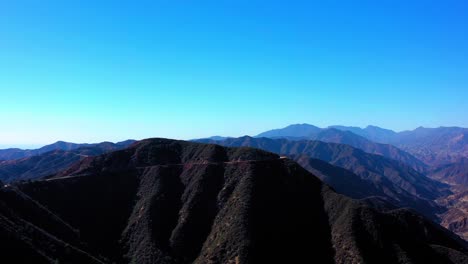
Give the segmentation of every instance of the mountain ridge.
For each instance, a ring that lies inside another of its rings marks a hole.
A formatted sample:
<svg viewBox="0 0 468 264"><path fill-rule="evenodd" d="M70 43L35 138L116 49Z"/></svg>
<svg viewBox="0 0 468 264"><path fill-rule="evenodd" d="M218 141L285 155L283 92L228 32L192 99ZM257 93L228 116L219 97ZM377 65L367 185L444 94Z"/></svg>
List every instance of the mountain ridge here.
<svg viewBox="0 0 468 264"><path fill-rule="evenodd" d="M301 155L305 155L311 158L319 159L348 170L356 174L363 180L380 190L380 195L398 201L400 206L408 206L416 209L427 216L437 219L435 214L443 209L436 204L433 200L450 193L447 186L436 181L430 179L414 170L408 166L397 161L391 160L379 155L371 154L350 146L342 144L303 140L299 141L289 141L285 139L254 138L250 137L242 137L235 139L228 139L224 141L201 141L207 143L213 143L231 147L253 147L292 157L301 157ZM307 163L300 163L302 165L307 167Z"/></svg>
<svg viewBox="0 0 468 264"><path fill-rule="evenodd" d="M441 227L408 210L393 210L383 213L336 193L296 163L272 153L250 148L227 148L216 145L161 139L147 139L134 144L128 148L84 160L68 172L77 177L58 174L57 178L28 182L0 188L0 194L9 193L14 196L28 197L26 211L37 210L38 205L46 207L80 234L80 240L76 242L66 236L67 231L55 230L49 222L35 222L42 217L33 218L31 224L60 239L94 259L107 263L257 263L264 261L271 263L295 262L308 260L323 263L393 263L397 262L424 263L435 261L442 263L463 263L468 260L466 243ZM76 251L61 251L60 245L44 252L41 244L23 244L32 234L22 230L19 235L5 239L5 220L13 217L0 210L0 245L16 241L33 252L43 252L44 257L35 255L30 260L54 259L58 260L69 259ZM13 198L11 208L19 208Z"/></svg>
<svg viewBox="0 0 468 264"><path fill-rule="evenodd" d="M407 130L399 132L370 125L365 128L335 125L327 128L319 128L315 126L307 124L301 124L300 126L294 125L279 129L274 129L276 137L290 137L294 138L297 135L301 135L302 139L307 138L312 139L308 129L312 128L316 130L324 130L331 128L354 133L376 143L391 144L409 153L433 168L446 164L455 162L461 158L468 158L468 128L453 126L443 126L435 128L429 128L419 127L413 130ZM299 130L302 128L302 131L294 131L294 135L288 133L291 126L295 127ZM260 133L261 137L266 134Z"/></svg>
<svg viewBox="0 0 468 264"><path fill-rule="evenodd" d="M55 174L59 171L68 167L74 163L91 156L96 156L105 153L125 148L134 143L134 141L123 141L125 142L114 143L106 142L95 144L79 144L60 142L54 145L50 145L40 151L47 151L38 155L34 155L14 160L0 161L0 180L8 183L13 181L22 180L29 180L43 177Z"/></svg>
<svg viewBox="0 0 468 264"><path fill-rule="evenodd" d="M124 147L128 146L135 142L137 142L134 140L129 139L127 140L114 143L108 141L97 143L75 143L62 141L58 141L54 143L35 149L26 149L14 148L0 149L0 161L11 160L19 159L39 155L48 152L56 150L72 150L85 147L93 147L98 145L102 147L106 145L112 145Z"/></svg>

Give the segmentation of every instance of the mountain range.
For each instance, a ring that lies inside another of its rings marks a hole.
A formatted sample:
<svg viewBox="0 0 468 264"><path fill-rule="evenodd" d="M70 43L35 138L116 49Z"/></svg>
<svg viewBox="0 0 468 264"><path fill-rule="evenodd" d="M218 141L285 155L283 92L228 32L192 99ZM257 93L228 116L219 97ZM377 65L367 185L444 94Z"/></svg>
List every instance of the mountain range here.
<svg viewBox="0 0 468 264"><path fill-rule="evenodd" d="M6 183L19 180L29 180L43 177L54 174L68 167L74 163L89 156L96 156L104 153L126 148L134 142L133 140L127 140L127 141L116 143L107 142L92 144L78 144L63 142L58 142L34 151L29 150L23 151L23 155L26 155L26 157L14 160L0 161L0 180ZM16 154L20 153L15 151Z"/></svg>
<svg viewBox="0 0 468 264"><path fill-rule="evenodd" d="M331 129L350 132L354 135L362 137L376 143L390 144L400 149L409 153L427 165L433 168L450 163L456 162L461 158L468 158L468 128L452 127L426 128L420 127L410 131L397 132L387 129L380 128L375 126L368 126L363 129L358 127L340 126L330 126L327 128L321 128L307 124L298 124L288 126L284 128L271 130L259 134L255 137L283 138L294 139L294 138L305 139L311 139L322 140L317 137L320 133ZM335 140L334 143L339 143L350 144L343 141L339 141Z"/></svg>
<svg viewBox="0 0 468 264"><path fill-rule="evenodd" d="M222 147L217 145L162 139L148 139L133 144L127 148L83 159L53 177L27 182L12 183L0 188L0 246L3 260L9 263L148 263L295 263L306 262L329 263L468 263L467 243L445 229L410 210L389 208L378 210L363 202L338 194L294 161L260 149ZM324 143L310 143L309 149L325 147ZM328 153L331 159L338 161L343 154ZM412 191L419 195L426 195L424 186ZM299 152L301 145L291 145L290 153ZM328 170L323 162L313 168Z"/></svg>
<svg viewBox="0 0 468 264"><path fill-rule="evenodd" d="M231 147L254 147L290 157L306 168L313 168L309 162L310 158L318 159L347 170L358 177L347 177L346 181L354 180L353 186L369 186L373 187L364 189L366 197L379 195L400 206L413 208L429 217L435 219L437 214L442 210L434 201L434 200L450 193L448 186L425 176L403 163L377 155L368 153L348 145L307 140L298 140L292 141L285 139L255 138L246 136L239 138L230 138L223 141L202 140L198 142L213 143ZM340 177L337 181L352 174L337 173L332 171L327 173L333 177ZM343 193L352 196L349 192ZM328 182L333 187L332 182ZM361 183L366 181L365 185Z"/></svg>
<svg viewBox="0 0 468 264"><path fill-rule="evenodd" d="M98 147L102 149L106 149L107 147L107 151L117 150L115 148L122 148L126 147L136 141L134 140L127 140L115 143L110 142L92 143L75 143L60 141L58 141L52 144L44 146L40 148L36 149L22 149L16 148L0 149L0 161L20 159L23 158L35 156L48 152L58 150L69 151L74 150L79 148L83 148Z"/></svg>
<svg viewBox="0 0 468 264"><path fill-rule="evenodd" d="M397 183L396 187L382 181L381 176L385 176L385 166L377 165L380 169L373 168L376 164L368 161L373 159L355 157L357 152L350 152L350 157L339 162L331 160L328 156L322 157L322 150L313 151L312 155L303 153L304 149L300 147L293 151L275 148L262 144L253 143L249 140L240 144L269 150L278 153L282 153L294 159L310 171L316 174L340 192L355 198L364 195L374 200L376 195L384 197L385 201L400 206L408 206L414 208L439 222L467 239L468 229L468 204L464 202L468 177L467 162L468 158L467 129L458 127L418 128L414 130L398 132L370 125L365 128L345 126L331 126L323 128L307 124L296 124L279 129L274 129L259 134L253 138L285 139L291 141L297 141L318 140L323 142L345 144L361 150L369 154L377 154L388 160L394 160L400 162L395 167L404 170L408 166L418 173L407 171L419 179L426 181L428 177L440 183L448 184L438 190L436 197L424 197L422 201L412 193L397 190L402 186L412 187L397 177L393 179L393 184ZM318 163L307 164L311 158L317 158L349 171L345 173L329 168L328 173L320 172L315 169ZM211 140L225 145L237 140L231 138L216 137ZM360 176L360 181L354 177L350 177L351 173ZM370 179L364 175L370 173L376 177ZM349 189L343 188L345 183L353 187ZM339 175L349 175L346 181ZM356 186L367 186L360 189ZM457 200L453 197L462 197ZM435 188L430 188L429 193ZM205 139L201 142L209 142Z"/></svg>
<svg viewBox="0 0 468 264"><path fill-rule="evenodd" d="M356 263L382 261L367 248L362 237L373 236L369 246L395 262L422 263L421 250L403 244L407 234L387 238L386 229L396 232L403 229L416 237L416 243L429 244L433 253L425 252L441 263L466 263L466 243L436 223L468 240L468 160L465 128L447 127L398 132L373 126L364 128L340 126L321 128L305 123L265 132L253 137L246 136L238 138L218 136L189 142L161 139L112 143L78 144L60 141L35 150L8 149L0 151L0 214L0 247L8 250L7 260L18 260L18 254L24 252L24 262L107 263L156 263L257 262L264 257L268 249L256 245L261 241L271 248L284 248L291 252L303 246L285 246L282 240L294 241L305 238L296 231L292 234L278 226L281 222L291 226L293 220L302 217L311 221L313 228L301 223L300 230L311 230L309 236L320 228L323 232L310 244L324 252L318 254L320 262L347 263L350 258ZM284 254L270 260L283 262L298 261L307 257ZM372 210L372 221L361 215L356 218L354 210ZM406 228L424 228L414 234L407 229L383 224L396 221ZM320 216L312 221L305 208L312 208ZM349 226L333 217L358 219L357 226L353 219ZM281 239L269 237L270 229L279 230ZM387 240L398 250L381 249ZM226 208L228 199L239 201L233 208ZM271 218L277 218L272 226L261 228ZM311 176L321 187L303 180ZM280 218L281 212L292 215L294 219ZM233 197L232 188L243 190ZM346 241L334 240L334 236L343 236ZM265 177L273 177L277 183L271 183ZM253 218L251 210L262 212ZM344 244L347 251L335 250ZM237 179L234 188L229 179ZM277 244L268 244L265 237ZM434 236L444 239L434 242ZM230 225L223 226L219 219Z"/></svg>
<svg viewBox="0 0 468 264"><path fill-rule="evenodd" d="M362 150L368 153L381 155L385 157L399 161L404 163L410 166L417 171L422 172L427 169L427 165L421 161L410 154L392 145L388 144L375 143L361 136L355 134L349 131L343 131L333 128L329 128L312 135L309 139L316 140L326 142L335 143L346 144L351 146Z"/></svg>

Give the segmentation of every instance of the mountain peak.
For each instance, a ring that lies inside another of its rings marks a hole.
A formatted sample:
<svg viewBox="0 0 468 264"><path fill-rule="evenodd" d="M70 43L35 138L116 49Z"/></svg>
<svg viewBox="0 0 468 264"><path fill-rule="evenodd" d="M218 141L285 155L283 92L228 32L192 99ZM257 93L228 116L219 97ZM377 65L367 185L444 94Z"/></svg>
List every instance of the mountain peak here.
<svg viewBox="0 0 468 264"><path fill-rule="evenodd" d="M304 123L302 124L295 124L279 129L275 129L264 132L257 135L256 137L272 137L270 138L279 137L293 137L297 138L306 137L310 136L311 134L319 132L321 128L308 124Z"/></svg>

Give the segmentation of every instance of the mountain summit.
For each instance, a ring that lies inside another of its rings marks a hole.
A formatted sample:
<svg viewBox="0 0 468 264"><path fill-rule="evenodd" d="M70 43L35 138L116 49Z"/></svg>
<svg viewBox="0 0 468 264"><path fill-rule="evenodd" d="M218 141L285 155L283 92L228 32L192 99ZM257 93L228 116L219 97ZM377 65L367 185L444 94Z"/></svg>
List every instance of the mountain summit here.
<svg viewBox="0 0 468 264"><path fill-rule="evenodd" d="M312 125L307 124L303 123L305 124L298 124L290 125L284 128L280 129L275 129L264 132L257 135L256 137L282 138L302 138L311 136L313 134L320 132L321 130L320 128Z"/></svg>

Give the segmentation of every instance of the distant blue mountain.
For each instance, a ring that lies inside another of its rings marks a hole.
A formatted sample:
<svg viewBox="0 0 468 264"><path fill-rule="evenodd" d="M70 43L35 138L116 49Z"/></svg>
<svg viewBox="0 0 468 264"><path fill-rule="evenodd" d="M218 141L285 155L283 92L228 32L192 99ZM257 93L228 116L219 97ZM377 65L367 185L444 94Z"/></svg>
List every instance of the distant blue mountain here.
<svg viewBox="0 0 468 264"><path fill-rule="evenodd" d="M294 124L281 129L275 129L271 130L261 133L254 137L282 138L306 138L311 136L312 135L321 131L321 128L312 125L306 124Z"/></svg>
<svg viewBox="0 0 468 264"><path fill-rule="evenodd" d="M410 154L392 145L376 143L359 134L365 135L368 133L363 133L363 129L356 127L332 126L328 128L320 128L312 125L304 124L299 124L297 125L293 125L280 129L271 130L260 134L255 137L259 138L263 137L272 138L282 138L290 140L319 140L325 142L345 144L358 148L368 153L381 155L388 158L402 162L410 166L417 171L425 171L428 166ZM376 127L368 127L367 130L375 130Z"/></svg>
<svg viewBox="0 0 468 264"><path fill-rule="evenodd" d="M397 137L398 133L392 130L381 128L376 126L372 126L370 125L363 129L364 128L349 126L341 126L338 125L334 126L329 126L329 128L333 128L338 129L344 131L349 131L355 134L359 135L375 142L382 143L388 143L393 141Z"/></svg>
<svg viewBox="0 0 468 264"><path fill-rule="evenodd" d="M319 128L315 126L306 124L288 126L284 128L267 131L259 134L255 137L284 138L291 140L311 139L339 143L348 144L353 146L375 154L376 152L369 150L370 143L363 144L363 138L371 142L385 144L390 144L404 150L431 167L438 167L442 165L456 162L462 158L468 158L468 128L454 127L447 127L429 128L419 127L413 130L399 132L370 125L365 128L350 126L333 125L326 128ZM350 132L354 135L338 135L337 130L346 132ZM321 133L331 129L334 130L324 137ZM370 149L376 149L373 145ZM396 157L386 156L394 159Z"/></svg>

